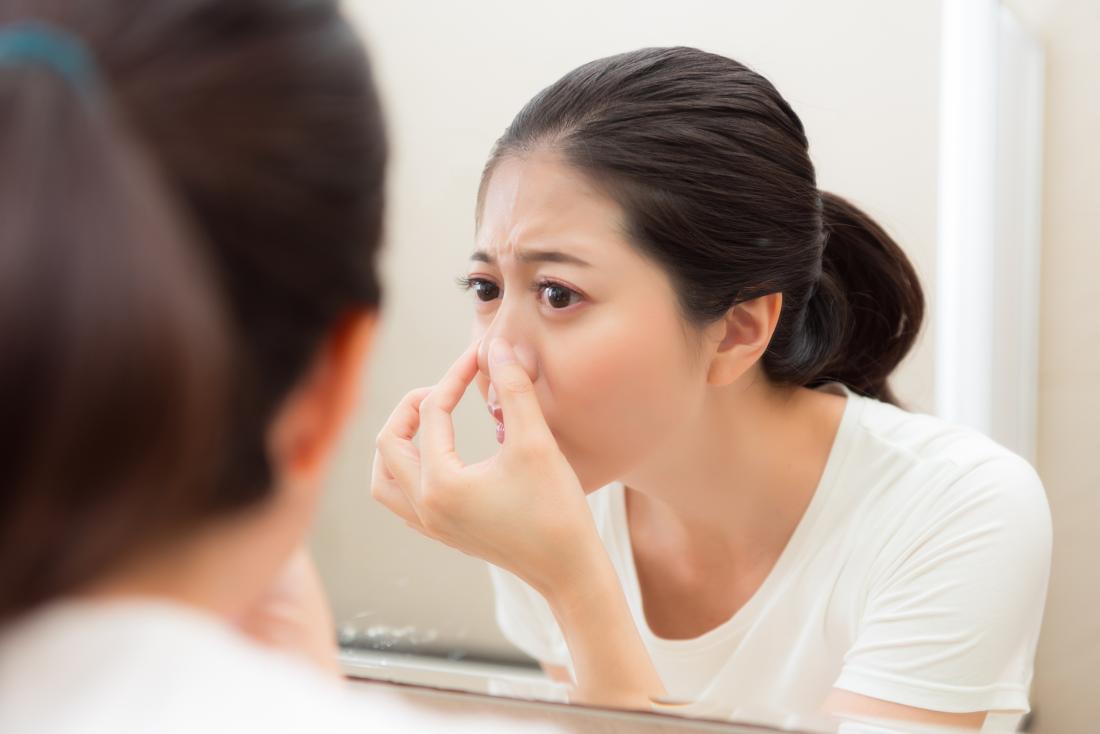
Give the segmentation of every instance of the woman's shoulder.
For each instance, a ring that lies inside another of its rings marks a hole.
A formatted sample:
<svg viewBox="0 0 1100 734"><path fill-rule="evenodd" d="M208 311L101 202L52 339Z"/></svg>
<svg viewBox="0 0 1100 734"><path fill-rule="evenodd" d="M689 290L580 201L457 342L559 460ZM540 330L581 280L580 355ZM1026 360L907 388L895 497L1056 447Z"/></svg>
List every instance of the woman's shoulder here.
<svg viewBox="0 0 1100 734"><path fill-rule="evenodd" d="M853 396L862 403L857 428L856 449L900 462L937 467L949 479L957 480L982 467L984 472L998 472L1025 482L1038 483L1038 477L1028 461L978 430L931 415L906 409L869 398Z"/></svg>
<svg viewBox="0 0 1100 734"><path fill-rule="evenodd" d="M1028 461L977 430L929 415L910 411L871 399L854 397L862 403L847 468L862 478L857 483L877 489L883 506L918 515L965 516L974 522L984 517L1002 522L1012 520L1020 532L1048 534L1050 519L1046 494L1038 474Z"/></svg>
<svg viewBox="0 0 1100 734"><path fill-rule="evenodd" d="M861 409L852 438L853 446L828 511L833 529L844 535L845 568L854 589L861 589L882 604L911 602L918 609L931 589L941 594L939 609L955 609L960 614L943 616L944 623L956 618L961 625L988 624L986 613L1007 615L1011 609L1019 626L1005 633L1006 639L1034 622L1041 610L1033 609L1032 602L1043 597L1048 579L1052 545L1052 521L1043 483L1029 462L974 429L860 397ZM997 577L1011 569L1011 580ZM982 604L975 603L974 594L984 595Z"/></svg>

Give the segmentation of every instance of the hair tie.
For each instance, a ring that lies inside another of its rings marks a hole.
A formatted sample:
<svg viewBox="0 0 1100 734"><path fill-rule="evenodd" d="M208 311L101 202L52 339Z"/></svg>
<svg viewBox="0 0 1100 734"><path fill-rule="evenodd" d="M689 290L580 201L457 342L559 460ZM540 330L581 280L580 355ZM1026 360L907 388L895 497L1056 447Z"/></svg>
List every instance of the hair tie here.
<svg viewBox="0 0 1100 734"><path fill-rule="evenodd" d="M89 91L94 85L96 75L93 60L84 43L72 34L40 21L25 21L0 28L0 66L39 65L47 67L84 92Z"/></svg>

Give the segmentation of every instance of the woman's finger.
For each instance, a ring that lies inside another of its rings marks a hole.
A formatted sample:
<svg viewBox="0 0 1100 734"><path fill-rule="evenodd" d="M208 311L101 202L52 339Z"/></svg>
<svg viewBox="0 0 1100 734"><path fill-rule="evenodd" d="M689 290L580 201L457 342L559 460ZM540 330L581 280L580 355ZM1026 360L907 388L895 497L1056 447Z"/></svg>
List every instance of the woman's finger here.
<svg viewBox="0 0 1100 734"><path fill-rule="evenodd" d="M372 495L374 499L399 518L409 527L424 534L423 526L400 489L393 483L380 485L376 488L372 488Z"/></svg>
<svg viewBox="0 0 1100 734"><path fill-rule="evenodd" d="M446 462L461 466L455 450L455 444L452 414L477 372L477 341L469 346L432 390L430 395L420 403L421 430L420 435L421 454L425 467L441 466Z"/></svg>
<svg viewBox="0 0 1100 734"><path fill-rule="evenodd" d="M420 406L424 399L433 391L434 387L423 387L411 391L405 395L395 408L384 425L381 433L389 433L401 439L411 441L419 429L420 423Z"/></svg>
<svg viewBox="0 0 1100 734"><path fill-rule="evenodd" d="M526 443L548 441L553 442L553 436L546 422L534 390L534 386L526 370L518 361L512 346L499 336L490 344L489 355L490 378L499 401L506 427L505 433L504 450L520 441Z"/></svg>
<svg viewBox="0 0 1100 734"><path fill-rule="evenodd" d="M411 526L420 527L420 522L414 506L401 488L396 479L388 470L379 452L376 450L372 467L371 490L372 498L380 503Z"/></svg>
<svg viewBox="0 0 1100 734"><path fill-rule="evenodd" d="M394 410L379 434L377 442L377 449L387 469L412 504L419 492L420 474L420 455L412 440L420 426L420 405L432 388L421 388L407 394Z"/></svg>

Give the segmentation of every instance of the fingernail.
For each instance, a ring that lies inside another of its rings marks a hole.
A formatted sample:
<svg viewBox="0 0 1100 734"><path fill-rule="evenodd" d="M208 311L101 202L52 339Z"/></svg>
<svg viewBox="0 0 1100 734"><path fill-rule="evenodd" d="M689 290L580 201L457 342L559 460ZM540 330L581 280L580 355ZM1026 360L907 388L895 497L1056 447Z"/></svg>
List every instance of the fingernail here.
<svg viewBox="0 0 1100 734"><path fill-rule="evenodd" d="M516 360L515 355L511 347L503 339L498 337L493 339L490 345L489 354L489 360L491 365L504 365L514 363Z"/></svg>

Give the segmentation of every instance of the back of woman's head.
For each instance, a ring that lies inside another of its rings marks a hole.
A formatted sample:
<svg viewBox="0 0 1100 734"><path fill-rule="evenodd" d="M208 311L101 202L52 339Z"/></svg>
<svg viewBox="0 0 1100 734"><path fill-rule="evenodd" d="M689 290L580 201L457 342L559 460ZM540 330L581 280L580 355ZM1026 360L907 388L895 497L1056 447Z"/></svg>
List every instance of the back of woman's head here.
<svg viewBox="0 0 1100 734"><path fill-rule="evenodd" d="M865 214L843 198L818 190L802 122L768 80L736 61L692 48L646 48L594 61L577 68L538 94L521 110L494 148L482 180L482 194L498 160L541 147L553 148L621 204L631 242L666 270L680 295L680 307L689 322L702 326L723 316L734 304L779 291L784 296L779 320L761 367L775 383L807 387L836 380L863 394L896 403L887 378L911 348L922 322L924 301L916 273L899 246Z"/></svg>
<svg viewBox="0 0 1100 734"><path fill-rule="evenodd" d="M262 502L273 486L264 435L274 413L343 315L376 307L380 298L374 260L381 233L385 147L380 111L361 44L332 0L73 0L0 1L0 408L0 621L85 584L139 547L211 518Z"/></svg>

